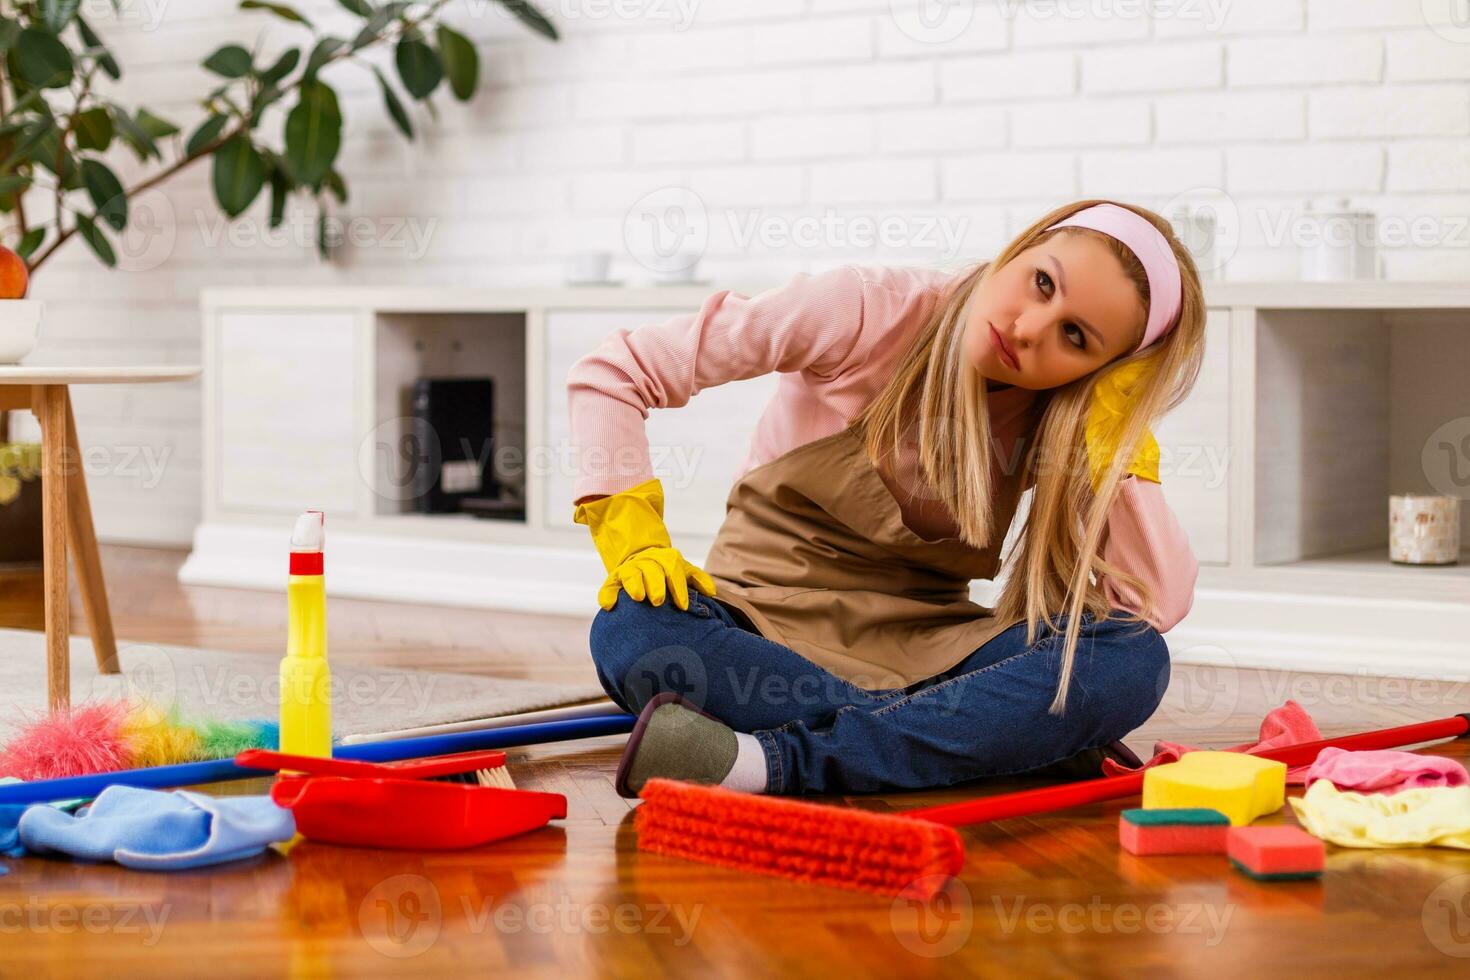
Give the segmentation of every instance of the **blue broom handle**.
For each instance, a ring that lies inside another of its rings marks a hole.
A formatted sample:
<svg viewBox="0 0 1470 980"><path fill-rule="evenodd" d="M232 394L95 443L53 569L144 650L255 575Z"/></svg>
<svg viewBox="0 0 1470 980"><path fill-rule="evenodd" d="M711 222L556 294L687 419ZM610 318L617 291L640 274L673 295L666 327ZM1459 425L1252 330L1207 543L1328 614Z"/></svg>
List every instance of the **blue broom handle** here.
<svg viewBox="0 0 1470 980"><path fill-rule="evenodd" d="M464 752L546 743L628 733L637 719L632 715L620 714L528 724L483 731L461 732L333 747L333 757L370 762L390 762ZM22 804L95 797L108 786L121 785L142 788L167 788L259 777L268 771L241 767L230 758L11 784L0 786L0 804Z"/></svg>

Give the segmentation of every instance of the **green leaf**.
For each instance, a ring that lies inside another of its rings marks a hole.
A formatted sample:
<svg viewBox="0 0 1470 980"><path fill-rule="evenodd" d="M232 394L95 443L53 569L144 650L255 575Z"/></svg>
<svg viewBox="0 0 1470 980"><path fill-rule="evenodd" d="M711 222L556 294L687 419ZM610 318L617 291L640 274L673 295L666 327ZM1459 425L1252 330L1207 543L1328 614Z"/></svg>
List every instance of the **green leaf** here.
<svg viewBox="0 0 1470 980"><path fill-rule="evenodd" d="M300 50L296 48L292 48L284 52L277 61L260 75L263 86L271 86L285 78L299 63L301 55Z"/></svg>
<svg viewBox="0 0 1470 980"><path fill-rule="evenodd" d="M337 52L348 44L343 39L332 37L324 37L316 44L308 58L303 75L303 84L314 81L317 73Z"/></svg>
<svg viewBox="0 0 1470 980"><path fill-rule="evenodd" d="M438 56L428 44L416 38L404 37L397 44L395 54L396 66L405 88L413 98L422 100L431 94L443 78L443 67Z"/></svg>
<svg viewBox="0 0 1470 980"><path fill-rule="evenodd" d="M42 0L41 7L45 23L53 34L59 34L67 25L78 10L81 0Z"/></svg>
<svg viewBox="0 0 1470 980"><path fill-rule="evenodd" d="M179 127L154 114L145 108L138 108L136 120L140 127L156 140L180 133Z"/></svg>
<svg viewBox="0 0 1470 980"><path fill-rule="evenodd" d="M395 92L391 88L387 79L380 69L374 66L374 72L381 86L385 105L392 119L404 135L410 140L414 140L414 131L410 120L405 108Z"/></svg>
<svg viewBox="0 0 1470 980"><path fill-rule="evenodd" d="M84 43L94 51L93 57L105 73L114 80L119 80L121 76L121 70L110 50L105 47L100 38L79 14L75 19L80 34Z"/></svg>
<svg viewBox="0 0 1470 980"><path fill-rule="evenodd" d="M269 177L271 192L269 227L273 229L279 227L283 221L287 198L292 188L289 177L282 169L274 169Z"/></svg>
<svg viewBox="0 0 1470 980"><path fill-rule="evenodd" d="M328 228L328 217L324 207L319 212L317 224L317 245L319 257L325 260L330 258L332 245L329 241Z"/></svg>
<svg viewBox="0 0 1470 980"><path fill-rule="evenodd" d="M78 232L102 262L109 267L114 267L116 263L116 257L113 248L103 232L95 223L91 217L78 214L76 218Z"/></svg>
<svg viewBox="0 0 1470 980"><path fill-rule="evenodd" d="M194 132L189 138L186 144L185 151L186 156L191 157L196 155L220 135L228 121L227 116L220 114L213 114L206 119Z"/></svg>
<svg viewBox="0 0 1470 980"><path fill-rule="evenodd" d="M373 11L372 5L364 0L339 0L340 5L353 13L363 17L368 17L372 15Z"/></svg>
<svg viewBox="0 0 1470 980"><path fill-rule="evenodd" d="M131 116L124 107L114 104L111 109L117 132L132 148L141 162L152 158L161 158L161 154L149 130Z"/></svg>
<svg viewBox="0 0 1470 980"><path fill-rule="evenodd" d="M20 33L20 26L13 20L7 17L0 16L0 50L7 51L15 45Z"/></svg>
<svg viewBox="0 0 1470 980"><path fill-rule="evenodd" d="M525 0L498 0L510 13L527 26L551 40L558 40L558 34L556 29L549 19L534 6Z"/></svg>
<svg viewBox="0 0 1470 980"><path fill-rule="evenodd" d="M241 0L240 9L256 9L265 10L285 20L303 24L309 27L313 26L310 20L294 9L286 5L258 0Z"/></svg>
<svg viewBox="0 0 1470 980"><path fill-rule="evenodd" d="M112 141L114 129L111 117L106 108L96 107L82 112L75 117L74 124L78 146L82 149L104 152Z"/></svg>
<svg viewBox="0 0 1470 980"><path fill-rule="evenodd" d="M249 53L243 46L232 44L220 47L203 62L203 67L216 74L228 78L239 78L249 73L252 68L252 61Z"/></svg>
<svg viewBox="0 0 1470 980"><path fill-rule="evenodd" d="M353 50L357 50L377 40L387 26L407 10L412 5L404 2L391 2L375 9L353 41Z"/></svg>
<svg viewBox="0 0 1470 980"><path fill-rule="evenodd" d="M92 158L84 158L81 163L84 182L88 193L96 208L97 215L105 220L115 230L120 231L127 225L128 201L121 183L111 169L99 160Z"/></svg>
<svg viewBox="0 0 1470 980"><path fill-rule="evenodd" d="M336 197L339 203L345 204L348 200L348 192L344 181L339 172L333 169L326 176L323 181L323 187Z"/></svg>
<svg viewBox="0 0 1470 980"><path fill-rule="evenodd" d="M214 153L213 168L213 187L216 199L223 211L232 219L247 209L259 193L265 181L266 171L264 160L245 135L235 135L228 140Z"/></svg>
<svg viewBox="0 0 1470 980"><path fill-rule="evenodd" d="M46 231L45 227L38 227L29 230L21 239L16 248L17 254L24 260L36 251L45 239Z"/></svg>
<svg viewBox="0 0 1470 980"><path fill-rule="evenodd" d="M288 115L285 127L285 154L292 176L301 183L316 188L327 173L340 150L342 121L335 92L322 82L316 81L302 86L297 104Z"/></svg>
<svg viewBox="0 0 1470 980"><path fill-rule="evenodd" d="M39 117L54 121L54 117L49 105L45 100L43 90L31 88L26 91L25 95L8 108L4 116L23 125L33 122ZM18 89L22 84L18 80L14 83ZM25 115L31 118L17 119Z"/></svg>
<svg viewBox="0 0 1470 980"><path fill-rule="evenodd" d="M258 126L265 110L278 101L286 94L285 90L272 86L259 90L250 108L249 126L253 129Z"/></svg>
<svg viewBox="0 0 1470 980"><path fill-rule="evenodd" d="M50 118L45 118L30 125L26 132L3 162L0 162L0 171L10 171L18 162L34 160L34 152L39 149L47 138L53 134L54 124Z"/></svg>
<svg viewBox="0 0 1470 980"><path fill-rule="evenodd" d="M63 148L60 139L60 130L51 128L42 138L37 145L33 158L36 164L56 175L65 188L74 189L82 185L76 159L68 150Z"/></svg>
<svg viewBox="0 0 1470 980"><path fill-rule="evenodd" d="M22 81L39 88L60 88L69 84L73 76L73 62L71 54L64 44L53 35L39 28L27 28L20 33L15 51L17 58L16 68Z"/></svg>
<svg viewBox="0 0 1470 980"><path fill-rule="evenodd" d="M460 101L466 101L472 97L478 84L479 68L478 53L472 42L463 35L441 23L437 28L437 37L440 55L453 93Z"/></svg>
<svg viewBox="0 0 1470 980"><path fill-rule="evenodd" d="M32 182L30 177L17 174L5 174L0 176L0 197L10 197L27 189Z"/></svg>

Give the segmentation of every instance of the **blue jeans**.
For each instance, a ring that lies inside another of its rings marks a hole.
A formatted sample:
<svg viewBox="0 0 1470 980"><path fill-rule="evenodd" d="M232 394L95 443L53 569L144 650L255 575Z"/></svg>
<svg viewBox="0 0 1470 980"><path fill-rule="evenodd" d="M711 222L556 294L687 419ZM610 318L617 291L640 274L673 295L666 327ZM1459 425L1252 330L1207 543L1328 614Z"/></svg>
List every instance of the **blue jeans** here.
<svg viewBox="0 0 1470 980"><path fill-rule="evenodd" d="M1143 723L1155 710L1167 686L1170 667L1166 641L1149 623L1133 620L1098 621L1084 612L1064 714L1049 714L1058 681L1064 633L1040 626L1037 643L1027 646L1024 622L1001 633L946 672L905 688L869 691L855 686L759 634L741 612L691 590L689 610L679 610L670 599L657 607L620 593L615 608L598 612L590 631L590 647L602 685L614 701L635 714L657 693L673 690L734 729L756 736L768 760L768 793L838 793L940 787L975 778L1031 771L1116 741Z"/></svg>

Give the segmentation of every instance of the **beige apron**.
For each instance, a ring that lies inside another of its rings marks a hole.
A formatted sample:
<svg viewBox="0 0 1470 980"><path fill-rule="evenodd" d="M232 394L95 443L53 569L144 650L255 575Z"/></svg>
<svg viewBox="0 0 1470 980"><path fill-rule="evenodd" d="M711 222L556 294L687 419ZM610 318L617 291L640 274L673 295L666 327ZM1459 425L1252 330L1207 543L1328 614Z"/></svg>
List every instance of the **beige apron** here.
<svg viewBox="0 0 1470 980"><path fill-rule="evenodd" d="M787 646L823 668L868 691L900 687L941 674L1019 620L1004 622L968 597L971 579L992 579L1001 567L1000 548L1024 488L1022 466L1008 474L996 466L993 547L977 550L958 538L927 541L905 525L898 502L868 458L856 430L850 427L831 436L809 442L747 472L729 492L726 517L703 566L717 582L716 598L746 614L764 637Z"/></svg>

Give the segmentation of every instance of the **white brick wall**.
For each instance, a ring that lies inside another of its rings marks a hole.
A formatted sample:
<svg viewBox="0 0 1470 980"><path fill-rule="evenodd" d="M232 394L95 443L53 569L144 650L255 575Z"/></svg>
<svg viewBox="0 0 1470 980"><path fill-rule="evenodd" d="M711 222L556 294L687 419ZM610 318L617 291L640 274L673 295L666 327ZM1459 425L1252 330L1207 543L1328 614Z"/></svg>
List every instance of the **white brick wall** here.
<svg viewBox="0 0 1470 980"><path fill-rule="evenodd" d="M191 171L136 206L158 233L127 262L130 271L104 272L77 242L38 275L34 292L50 304L40 359L197 361L197 292L206 285L557 282L563 257L581 247L615 250L614 277L639 282L644 271L622 246L623 217L635 201L663 187L691 188L706 206L710 243L701 275L770 281L849 259L952 265L989 254L1048 207L1082 196L1117 196L1158 208L1183 192L1211 187L1227 193L1240 213L1241 245L1226 271L1232 277L1293 277L1296 256L1273 246L1266 230L1315 194L1345 195L1394 219L1470 214L1470 28L1454 23L1452 0L980 0L976 4L878 0L546 0L565 37L549 45L507 19L490 0L454 0L451 19L479 42L489 87L468 107L440 98L440 121L412 109L421 139L405 145L387 123L371 76L348 65L332 69L350 125L342 162L354 195L345 214L411 224L422 241L353 248L332 266L314 259L308 214L292 224L299 234L262 240L261 207L231 230L211 210L206 170ZM199 513L198 387L78 391L82 440L109 450L92 483L99 527L111 539L186 542ZM127 70L117 96L191 124L210 81L197 62L218 44L264 37L272 52L299 35L291 26L226 0L125 0L121 19L108 21L106 1L86 4ZM1385 251L1393 278L1465 277L1470 268L1463 234L1442 246L1402 245ZM853 221L910 220L916 234L942 220L960 245L952 252L927 237L908 248L860 244L843 232ZM746 238L753 217L791 226L835 215L837 232L815 245ZM299 6L324 25L341 17L336 0L302 0Z"/></svg>

